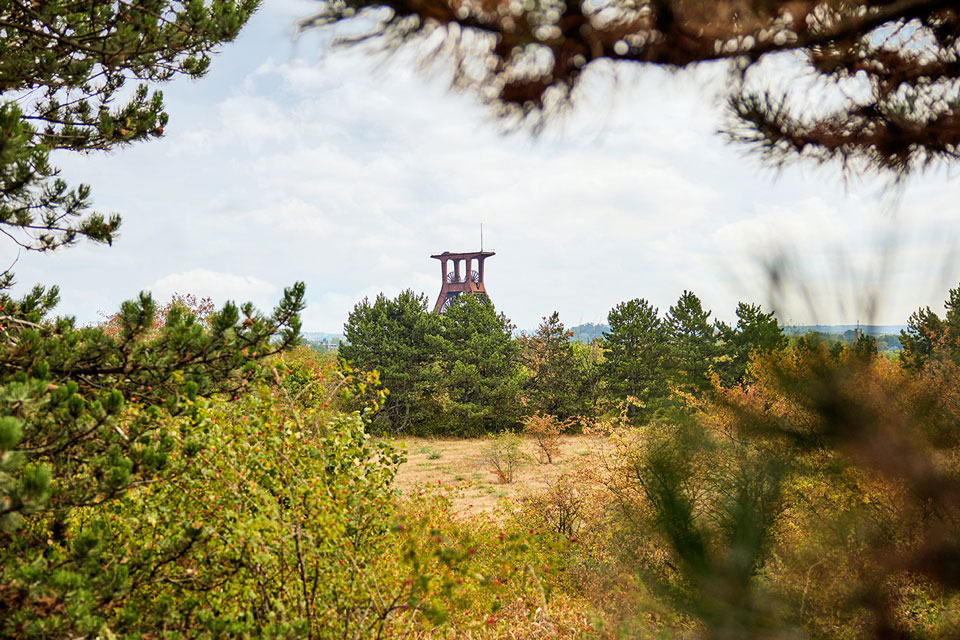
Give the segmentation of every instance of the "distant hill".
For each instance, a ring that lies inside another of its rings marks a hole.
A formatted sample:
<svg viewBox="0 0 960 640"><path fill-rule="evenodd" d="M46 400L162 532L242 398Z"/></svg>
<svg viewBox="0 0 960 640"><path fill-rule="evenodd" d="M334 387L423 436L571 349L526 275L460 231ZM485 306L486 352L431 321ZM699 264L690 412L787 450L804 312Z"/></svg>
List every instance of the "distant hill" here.
<svg viewBox="0 0 960 640"><path fill-rule="evenodd" d="M841 325L797 325L780 327L785 335L801 336L811 332L816 332L830 339L852 341L853 331L859 326L855 324L845 324ZM867 335L876 337L887 336L886 340L880 345L881 349L898 351L900 347L898 338L900 331L907 329L906 325L861 325L860 329ZM588 343L600 338L611 330L608 324L585 323L571 328L573 335L571 340Z"/></svg>
<svg viewBox="0 0 960 640"><path fill-rule="evenodd" d="M789 336L800 336L810 333L816 333L828 340L833 340L851 344L855 341L855 332L859 325L806 325L798 326L783 327L783 332ZM900 331L906 329L906 325L860 325L860 330L866 335L874 337L877 342L877 347L880 351L897 352L903 350L899 339Z"/></svg>
<svg viewBox="0 0 960 640"><path fill-rule="evenodd" d="M610 331L610 326L606 324L585 323L571 328L573 335L571 339L573 341L588 343L600 338Z"/></svg>
<svg viewBox="0 0 960 640"><path fill-rule="evenodd" d="M843 325L805 325L785 326L781 327L783 331L786 335L802 335L812 331L824 334L842 334L848 331L853 331L859 326L855 324L845 324ZM899 335L901 330L906 330L907 325L859 325L864 334L873 336L888 335Z"/></svg>
<svg viewBox="0 0 960 640"><path fill-rule="evenodd" d="M314 341L329 340L338 340L342 342L346 341L344 336L342 334L322 332L301 332L301 336L305 339Z"/></svg>

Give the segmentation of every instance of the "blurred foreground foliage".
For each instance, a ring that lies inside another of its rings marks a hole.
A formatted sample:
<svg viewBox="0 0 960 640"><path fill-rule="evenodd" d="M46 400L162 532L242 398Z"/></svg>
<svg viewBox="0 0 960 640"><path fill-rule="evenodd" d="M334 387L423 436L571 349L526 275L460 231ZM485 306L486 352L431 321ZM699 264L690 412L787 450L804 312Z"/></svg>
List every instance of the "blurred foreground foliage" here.
<svg viewBox="0 0 960 640"><path fill-rule="evenodd" d="M636 542L633 558L644 582L701 623L704 635L714 638L944 638L960 634L960 596L956 559L960 557L958 436L957 371L916 374L889 360L849 348L838 354L821 343L755 359L751 366L752 385L723 390L678 412L674 419L622 434L604 480L616 497L616 520Z"/></svg>
<svg viewBox="0 0 960 640"><path fill-rule="evenodd" d="M777 166L799 158L818 163L834 163L848 174L886 173L898 179L931 166L957 160L960 70L956 64L960 15L955 3L933 0L599 0L591 2L559 2L541 0L465 3L458 0L337 0L318 3L318 12L300 22L303 28L351 22L351 36L340 38L343 43L374 43L390 51L409 44L426 66L439 60L448 61L454 88L471 90L511 124L542 126L545 118L574 102L592 85L582 79L611 66L629 64L658 67L673 71L714 63L727 73L726 94L728 123L723 132L729 140L752 147L765 159Z"/></svg>

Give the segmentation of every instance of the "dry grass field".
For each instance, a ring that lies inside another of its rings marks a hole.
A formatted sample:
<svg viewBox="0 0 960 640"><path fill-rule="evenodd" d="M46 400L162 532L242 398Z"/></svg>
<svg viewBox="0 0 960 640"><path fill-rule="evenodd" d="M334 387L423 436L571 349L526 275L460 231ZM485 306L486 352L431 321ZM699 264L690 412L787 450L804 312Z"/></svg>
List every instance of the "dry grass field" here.
<svg viewBox="0 0 960 640"><path fill-rule="evenodd" d="M512 484L499 483L495 474L483 461L483 449L490 443L489 439L406 439L401 442L405 444L408 460L400 468L397 483L402 492L408 492L422 485L442 486L452 499L454 511L462 515L469 515L492 512L503 499L515 498L525 492L545 487L552 478L574 470L596 451L602 441L597 436L562 436L559 457L555 457L553 464L539 464L537 453L538 448L536 440L525 438L523 444L526 460L516 473Z"/></svg>

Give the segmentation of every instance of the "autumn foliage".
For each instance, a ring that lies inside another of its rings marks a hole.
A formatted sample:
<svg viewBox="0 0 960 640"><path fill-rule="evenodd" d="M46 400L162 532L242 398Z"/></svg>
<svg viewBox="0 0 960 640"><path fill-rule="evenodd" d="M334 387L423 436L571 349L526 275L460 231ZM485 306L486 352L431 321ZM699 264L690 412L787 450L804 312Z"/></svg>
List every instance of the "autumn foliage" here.
<svg viewBox="0 0 960 640"><path fill-rule="evenodd" d="M554 460L560 453L560 436L564 433L569 431L576 424L575 420L569 419L562 422L552 415L539 413L528 417L524 420L523 433L533 437L537 444L540 464L553 464Z"/></svg>

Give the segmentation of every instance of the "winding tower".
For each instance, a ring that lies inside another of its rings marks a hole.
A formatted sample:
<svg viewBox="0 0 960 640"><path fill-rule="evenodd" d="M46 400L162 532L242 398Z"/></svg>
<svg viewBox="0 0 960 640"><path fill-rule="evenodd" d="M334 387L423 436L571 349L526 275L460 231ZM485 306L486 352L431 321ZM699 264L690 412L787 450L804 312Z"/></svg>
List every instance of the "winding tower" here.
<svg viewBox="0 0 960 640"><path fill-rule="evenodd" d="M433 313L442 313L456 297L463 294L488 296L484 284L484 262L486 258L495 255L495 251L480 251L474 252L456 253L446 252L430 256L441 261L442 286ZM448 263L452 263L452 269L448 268Z"/></svg>

